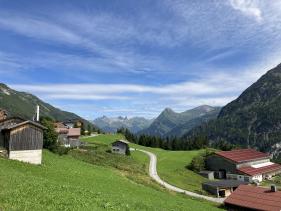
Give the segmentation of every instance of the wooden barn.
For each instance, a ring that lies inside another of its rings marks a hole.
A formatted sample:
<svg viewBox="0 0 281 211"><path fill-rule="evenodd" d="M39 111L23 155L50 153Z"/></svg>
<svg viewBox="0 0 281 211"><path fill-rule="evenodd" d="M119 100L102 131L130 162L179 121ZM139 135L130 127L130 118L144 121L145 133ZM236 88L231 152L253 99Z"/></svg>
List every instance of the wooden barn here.
<svg viewBox="0 0 281 211"><path fill-rule="evenodd" d="M125 155L129 150L129 142L125 140L118 140L112 143L112 150L110 150L114 153L123 154Z"/></svg>
<svg viewBox="0 0 281 211"><path fill-rule="evenodd" d="M209 156L206 160L206 165L208 170L215 171L215 178L220 179L231 179L243 181L248 182L260 182L265 179L269 179L276 175L281 174L281 165L274 163L270 161L270 155L262 152L257 151L253 149L236 149L238 150L226 151L221 151L217 152L213 155Z"/></svg>
<svg viewBox="0 0 281 211"><path fill-rule="evenodd" d="M0 121L0 147L5 150L6 150L8 158L11 159L22 161L34 164L41 164L42 160L43 136L43 131L44 127L38 123L28 120L26 121L20 118L11 118Z"/></svg>

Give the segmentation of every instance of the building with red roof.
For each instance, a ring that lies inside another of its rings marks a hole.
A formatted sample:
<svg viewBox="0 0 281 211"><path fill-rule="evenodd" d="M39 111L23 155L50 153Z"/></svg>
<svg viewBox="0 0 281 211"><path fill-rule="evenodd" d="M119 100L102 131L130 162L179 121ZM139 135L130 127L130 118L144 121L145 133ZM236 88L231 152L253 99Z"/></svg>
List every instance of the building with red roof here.
<svg viewBox="0 0 281 211"><path fill-rule="evenodd" d="M240 185L224 202L228 210L235 211L248 210L271 211L280 211L281 209L281 191L277 191L276 187L274 186L270 189L258 187L247 185Z"/></svg>
<svg viewBox="0 0 281 211"><path fill-rule="evenodd" d="M266 153L261 152L251 149L237 149L239 150L226 151L222 151L216 152L216 154L227 159L232 161L236 163L242 163L252 161L254 161L266 159L270 159L270 155Z"/></svg>
<svg viewBox="0 0 281 211"><path fill-rule="evenodd" d="M56 122L58 123L54 123L54 126L56 131L59 135L58 136L58 142L66 147L77 147L81 145L81 143L79 139L81 134L81 128L72 128L68 126L61 122Z"/></svg>
<svg viewBox="0 0 281 211"><path fill-rule="evenodd" d="M255 181L260 182L264 179L271 178L271 177L281 173L281 165L270 162L270 155L266 153L261 152L251 149L237 149L239 150L225 151L221 151L217 152L213 155L206 159L206 163L209 170L215 171L216 178L220 178L235 179L247 182L253 182Z"/></svg>

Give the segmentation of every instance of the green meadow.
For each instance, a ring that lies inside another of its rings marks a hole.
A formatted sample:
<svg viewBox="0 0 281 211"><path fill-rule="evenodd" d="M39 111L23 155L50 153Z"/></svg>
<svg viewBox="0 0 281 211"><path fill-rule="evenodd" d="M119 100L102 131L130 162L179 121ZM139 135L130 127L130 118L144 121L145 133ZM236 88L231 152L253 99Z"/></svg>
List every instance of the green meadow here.
<svg viewBox="0 0 281 211"><path fill-rule="evenodd" d="M108 153L109 145L117 136L98 136L98 137L88 139L92 143L80 150L72 150L68 155L60 156L44 150L43 155L43 164L38 166L0 158L0 210L162 210L220 210L217 206L208 202L195 199L179 194L167 191L150 179L147 174L148 158L140 152L134 152L130 157ZM103 143L104 138L107 142Z"/></svg>
<svg viewBox="0 0 281 211"><path fill-rule="evenodd" d="M207 193L202 190L201 186L202 182L206 181L207 179L197 174L192 171L187 169L186 167L191 161L193 157L197 155L201 152L200 150L192 151L170 151L157 148L151 148L138 145L134 144L130 144L130 147L134 148L143 149L155 153L157 156L157 170L160 177L167 182L178 187L198 193L207 195ZM90 143L98 143L109 144L117 139L124 138L121 134L109 134L105 135L101 135L93 138L84 139ZM140 152L132 152L132 156L133 155ZM144 154L143 155L138 155L140 156L148 157Z"/></svg>

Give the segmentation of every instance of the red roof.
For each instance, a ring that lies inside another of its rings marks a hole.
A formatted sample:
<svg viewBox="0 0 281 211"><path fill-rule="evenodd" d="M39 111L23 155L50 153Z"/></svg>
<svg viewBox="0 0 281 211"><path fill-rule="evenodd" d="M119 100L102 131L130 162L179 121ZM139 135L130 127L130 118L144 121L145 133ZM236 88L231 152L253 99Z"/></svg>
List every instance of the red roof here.
<svg viewBox="0 0 281 211"><path fill-rule="evenodd" d="M281 172L281 165L277 164L274 163L274 164L266 166L265 166L258 168L250 167L252 166L247 167L243 167L238 169L238 171L240 171L242 173L252 176L266 173L274 171L278 171L279 169Z"/></svg>
<svg viewBox="0 0 281 211"><path fill-rule="evenodd" d="M80 136L81 134L81 129L79 128L69 128L67 136Z"/></svg>
<svg viewBox="0 0 281 211"><path fill-rule="evenodd" d="M230 160L236 162L234 163L238 163L248 161L256 160L265 158L269 158L269 156L267 153L263 153L252 149L240 149L238 150L226 151L222 151L216 152L216 154Z"/></svg>
<svg viewBox="0 0 281 211"><path fill-rule="evenodd" d="M272 192L268 189L264 188L251 186L247 185L241 185L223 202L227 205L234 205L245 208L268 211L280 211L281 209L281 191L273 192Z"/></svg>
<svg viewBox="0 0 281 211"><path fill-rule="evenodd" d="M55 128L55 131L60 134L67 134L69 129L65 128Z"/></svg>

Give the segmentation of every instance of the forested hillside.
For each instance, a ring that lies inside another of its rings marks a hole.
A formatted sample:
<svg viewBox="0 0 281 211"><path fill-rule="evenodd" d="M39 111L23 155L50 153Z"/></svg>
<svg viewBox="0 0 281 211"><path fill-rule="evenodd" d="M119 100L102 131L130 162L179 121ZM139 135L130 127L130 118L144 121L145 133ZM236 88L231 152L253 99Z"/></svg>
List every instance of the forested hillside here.
<svg viewBox="0 0 281 211"><path fill-rule="evenodd" d="M82 121L85 125L92 124L86 120L76 114L58 109L47 103L41 100L37 97L31 94L14 90L10 88L4 84L0 84L0 108L5 109L10 116L17 116L28 119L32 119L35 113L36 105L40 105L40 112L41 116L47 116L52 118L58 121L62 121L78 119Z"/></svg>
<svg viewBox="0 0 281 211"><path fill-rule="evenodd" d="M217 119L201 125L201 126L195 128L183 136L186 139L191 139L198 136L206 136L210 141L215 142L222 140L234 144L242 145L243 146L256 147L264 151L272 151L272 146L277 143L281 142L281 64L269 71L256 82L247 89L235 100L223 107Z"/></svg>

